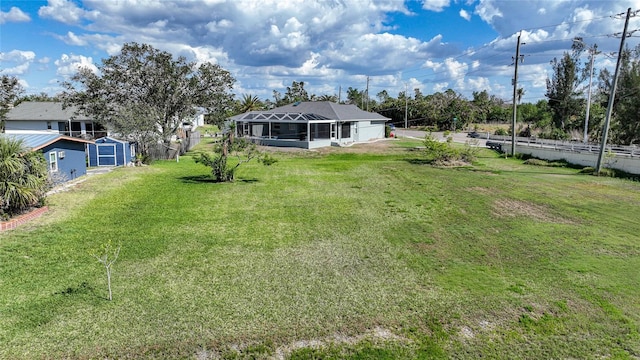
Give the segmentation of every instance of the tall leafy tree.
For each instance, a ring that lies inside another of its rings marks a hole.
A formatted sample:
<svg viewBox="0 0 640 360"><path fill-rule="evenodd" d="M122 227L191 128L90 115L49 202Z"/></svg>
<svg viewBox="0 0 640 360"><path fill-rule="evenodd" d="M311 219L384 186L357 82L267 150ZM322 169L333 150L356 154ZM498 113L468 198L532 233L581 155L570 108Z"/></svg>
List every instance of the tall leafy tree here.
<svg viewBox="0 0 640 360"><path fill-rule="evenodd" d="M611 135L612 141L622 144L636 144L640 142L640 110L640 60L638 52L625 49L622 54L622 60L614 106L614 121L612 122ZM640 50L639 46L636 50Z"/></svg>
<svg viewBox="0 0 640 360"><path fill-rule="evenodd" d="M355 105L360 108L362 108L363 102L363 100L365 96L364 91L361 91L355 88L349 87L347 90L347 99L348 103Z"/></svg>
<svg viewBox="0 0 640 360"><path fill-rule="evenodd" d="M0 136L0 216L5 217L18 214L42 203L51 184L48 178L47 165L44 157L41 153L31 151L26 148L21 140L17 140L7 136Z"/></svg>
<svg viewBox="0 0 640 360"><path fill-rule="evenodd" d="M60 100L57 95L55 96L51 96L48 94L44 92L40 92L39 94L32 94L20 97L19 102L29 101L46 102L59 102Z"/></svg>
<svg viewBox="0 0 640 360"><path fill-rule="evenodd" d="M296 102L301 101L310 101L310 96L304 88L305 82L299 82L293 81L291 86L286 88L287 90L284 96L284 100L287 104Z"/></svg>
<svg viewBox="0 0 640 360"><path fill-rule="evenodd" d="M23 91L23 89L19 82L18 78L12 76L6 75L2 75L0 78L0 128L1 132L4 132L4 122L6 118L6 114L19 98L20 95Z"/></svg>
<svg viewBox="0 0 640 360"><path fill-rule="evenodd" d="M153 135L168 145L183 120L193 115L197 108L205 108L214 119L224 118L232 106L233 96L230 92L235 81L228 71L216 64L206 63L198 65L193 62L189 62L183 57L174 58L170 53L159 50L148 44L126 43L120 53L103 60L96 74L87 68L81 68L71 79L63 84L65 91L62 96L67 105L78 105L81 110L105 125L113 127L115 131L127 136L132 135L131 122L126 120L135 120L135 129L142 131L153 131Z"/></svg>
<svg viewBox="0 0 640 360"><path fill-rule="evenodd" d="M547 78L547 91L545 95L548 99L549 107L552 113L554 126L561 131L565 132L573 126L572 122L581 114L583 99L579 98L579 93L577 89L582 80L579 75L579 66L575 50L573 56L566 51L561 59L554 58L551 62L553 70L552 78Z"/></svg>

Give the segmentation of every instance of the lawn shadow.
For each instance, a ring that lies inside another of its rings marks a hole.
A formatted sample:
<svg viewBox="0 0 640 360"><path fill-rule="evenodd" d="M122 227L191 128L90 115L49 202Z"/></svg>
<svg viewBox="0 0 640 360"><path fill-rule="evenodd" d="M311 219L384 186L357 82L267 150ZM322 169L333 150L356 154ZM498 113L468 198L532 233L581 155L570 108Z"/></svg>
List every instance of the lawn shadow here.
<svg viewBox="0 0 640 360"><path fill-rule="evenodd" d="M184 176L179 178L182 182L194 184L195 183L216 183L215 179L210 175L197 175L195 176Z"/></svg>
<svg viewBox="0 0 640 360"><path fill-rule="evenodd" d="M203 183L219 183L212 176L208 175L196 175L194 176L184 176L179 178L182 182L190 184ZM254 183L260 181L256 178L237 178L232 182L241 183Z"/></svg>
<svg viewBox="0 0 640 360"><path fill-rule="evenodd" d="M236 182L247 183L255 183L260 181L256 178L238 178L234 181Z"/></svg>
<svg viewBox="0 0 640 360"><path fill-rule="evenodd" d="M403 160L411 164L416 165L428 165L432 163L432 161L431 160L416 158L407 158Z"/></svg>
<svg viewBox="0 0 640 360"><path fill-rule="evenodd" d="M96 292L95 288L87 282L83 282L76 287L70 286L63 290L55 292L54 295L61 295L66 297L69 296L79 296L88 295L100 299L109 300L106 296L101 295Z"/></svg>

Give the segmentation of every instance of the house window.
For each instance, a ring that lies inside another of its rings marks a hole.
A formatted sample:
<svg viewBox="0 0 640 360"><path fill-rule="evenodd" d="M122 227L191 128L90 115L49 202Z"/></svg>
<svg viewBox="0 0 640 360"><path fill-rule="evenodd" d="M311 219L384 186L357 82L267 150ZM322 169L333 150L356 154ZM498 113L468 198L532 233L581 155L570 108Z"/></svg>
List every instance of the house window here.
<svg viewBox="0 0 640 360"><path fill-rule="evenodd" d="M52 125L50 121L47 121L47 129L50 130L52 129Z"/></svg>
<svg viewBox="0 0 640 360"><path fill-rule="evenodd" d="M70 135L69 128L69 122L58 122L58 129L59 133L66 135Z"/></svg>
<svg viewBox="0 0 640 360"><path fill-rule="evenodd" d="M333 139L337 138L336 137L336 125L335 123L331 123L331 130L330 130L331 132L330 137Z"/></svg>
<svg viewBox="0 0 640 360"><path fill-rule="evenodd" d="M130 144L130 151L132 159L136 157L135 145L134 144Z"/></svg>
<svg viewBox="0 0 640 360"><path fill-rule="evenodd" d="M53 152L49 152L49 171L53 172L57 172L58 170L57 155L55 151L51 151Z"/></svg>
<svg viewBox="0 0 640 360"><path fill-rule="evenodd" d="M349 122L345 122L347 123L342 123L341 128L341 137L344 138L350 138L351 136L350 132L351 128L351 123Z"/></svg>
<svg viewBox="0 0 640 360"><path fill-rule="evenodd" d="M81 122L71 122L71 136L78 137L80 137L82 130Z"/></svg>

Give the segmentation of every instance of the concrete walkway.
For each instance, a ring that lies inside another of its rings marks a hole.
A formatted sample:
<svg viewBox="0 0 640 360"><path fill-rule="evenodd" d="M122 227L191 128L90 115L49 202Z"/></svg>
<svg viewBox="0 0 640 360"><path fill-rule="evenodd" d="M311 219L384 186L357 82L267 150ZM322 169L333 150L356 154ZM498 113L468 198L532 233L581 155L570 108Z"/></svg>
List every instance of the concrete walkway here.
<svg viewBox="0 0 640 360"><path fill-rule="evenodd" d="M46 195L50 195L69 190L71 188L87 180L90 176L102 174L112 171L115 167L100 167L98 168L92 168L87 170L87 174L83 176L77 178L63 183L56 186L49 191L48 191Z"/></svg>

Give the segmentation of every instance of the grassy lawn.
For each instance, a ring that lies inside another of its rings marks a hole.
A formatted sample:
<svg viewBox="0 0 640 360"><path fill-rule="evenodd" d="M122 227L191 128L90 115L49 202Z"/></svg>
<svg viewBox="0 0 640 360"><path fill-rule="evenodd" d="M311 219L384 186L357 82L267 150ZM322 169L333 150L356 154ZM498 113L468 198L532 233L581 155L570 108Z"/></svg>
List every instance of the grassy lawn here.
<svg viewBox="0 0 640 360"><path fill-rule="evenodd" d="M0 236L0 359L66 358L434 358L608 358L631 359L640 357L640 183L581 175L574 169L531 166L483 150L475 167L451 169L434 168L422 164L410 141L397 141L387 150L334 149L324 152L274 153L279 162L268 168L253 162L240 169L236 183L218 184L207 181L208 169L185 156L177 162L159 162L145 168L124 168L88 179L72 190L49 197L50 211L40 220ZM88 252L110 239L123 245L113 269L113 301L108 301L104 269Z"/></svg>

